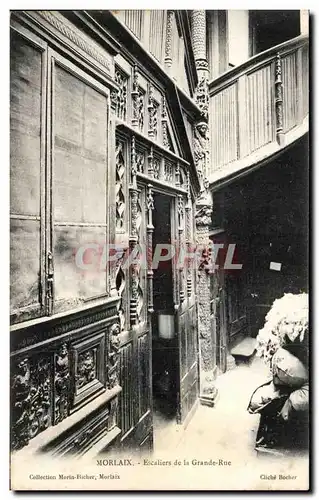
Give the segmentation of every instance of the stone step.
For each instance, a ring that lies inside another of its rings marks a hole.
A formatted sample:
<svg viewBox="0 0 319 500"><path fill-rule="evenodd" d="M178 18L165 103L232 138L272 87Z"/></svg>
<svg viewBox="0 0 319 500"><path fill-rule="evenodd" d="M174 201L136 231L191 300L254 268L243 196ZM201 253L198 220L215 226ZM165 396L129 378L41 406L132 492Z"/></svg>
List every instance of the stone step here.
<svg viewBox="0 0 319 500"><path fill-rule="evenodd" d="M256 346L257 342L255 338L247 337L244 338L244 339L239 342L234 346L232 348L230 352L232 356L236 356L247 357L247 358L251 357L254 353L256 349Z"/></svg>

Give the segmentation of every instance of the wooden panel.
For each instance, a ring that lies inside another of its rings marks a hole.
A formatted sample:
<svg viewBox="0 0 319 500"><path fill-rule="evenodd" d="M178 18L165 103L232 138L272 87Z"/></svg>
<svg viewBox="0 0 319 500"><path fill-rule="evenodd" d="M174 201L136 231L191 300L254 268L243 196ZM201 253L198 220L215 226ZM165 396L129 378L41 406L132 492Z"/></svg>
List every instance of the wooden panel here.
<svg viewBox="0 0 319 500"><path fill-rule="evenodd" d="M55 147L54 170L54 220L66 222L106 223L106 194L107 184L106 180L107 130L107 98L83 82L60 67L56 67L55 106Z"/></svg>
<svg viewBox="0 0 319 500"><path fill-rule="evenodd" d="M180 377L179 400L179 415L182 423L184 422L192 409L198 397L198 367L197 344L197 324L196 305L190 305L184 312L179 315L179 343Z"/></svg>
<svg viewBox="0 0 319 500"><path fill-rule="evenodd" d="M130 30L140 39L141 39L142 31L142 21L143 11L141 10L126 10L122 11L119 11L119 15Z"/></svg>
<svg viewBox="0 0 319 500"><path fill-rule="evenodd" d="M39 302L39 277L40 259L40 222L35 220L26 220L12 219L10 223L10 297L11 310L15 310Z"/></svg>
<svg viewBox="0 0 319 500"><path fill-rule="evenodd" d="M211 102L212 132L212 137L211 141L212 147L212 157L211 164L212 168L219 167L237 159L238 142L237 89L237 85L236 83L229 86L216 95L212 97Z"/></svg>
<svg viewBox="0 0 319 500"><path fill-rule="evenodd" d="M297 124L297 94L297 76L296 55L295 51L282 59L282 71L283 93L283 131L287 132Z"/></svg>
<svg viewBox="0 0 319 500"><path fill-rule="evenodd" d="M54 104L54 152L53 175L54 260L55 272L55 300L74 307L74 301L92 297L106 293L106 270L100 270L100 259L102 250L107 238L106 222L107 224L107 97L76 76L56 65L55 69ZM83 273L75 261L75 254L83 244L91 244L99 246L96 250L87 250L82 260L86 264L91 265L90 272Z"/></svg>
<svg viewBox="0 0 319 500"><path fill-rule="evenodd" d="M187 372L187 313L184 313L180 315L179 320L179 326L180 346L180 369L181 377L183 377Z"/></svg>
<svg viewBox="0 0 319 500"><path fill-rule="evenodd" d="M41 74L42 68L41 53L16 33L12 33L11 37L10 70L10 162L11 188L10 197L11 213L29 215L40 215L40 172L41 122Z"/></svg>
<svg viewBox="0 0 319 500"><path fill-rule="evenodd" d="M24 38L14 32L11 35L10 60L10 213L14 214L11 220L10 231L11 260L10 265L10 279L11 311L32 305L40 306L40 280L41 276L40 261L40 225L41 157L43 153L41 149L41 136L44 132L41 122L41 111L43 96L41 87L43 66L41 52L33 46Z"/></svg>
<svg viewBox="0 0 319 500"><path fill-rule="evenodd" d="M182 420L186 420L185 419L195 403L198 395L198 366L196 361L189 371L181 381L180 388L180 400Z"/></svg>
<svg viewBox="0 0 319 500"><path fill-rule="evenodd" d="M147 333L142 336L138 338L138 387L139 413L139 417L143 416L149 409L150 403L150 355L149 338L149 334Z"/></svg>
<svg viewBox="0 0 319 500"><path fill-rule="evenodd" d="M158 61L162 62L163 42L163 36L165 16L165 10L150 10L150 25L149 44L149 48L151 53L155 56Z"/></svg>
<svg viewBox="0 0 319 500"><path fill-rule="evenodd" d="M274 123L273 116L272 89L272 83L271 66L267 66L247 75L246 91L248 138L248 153L251 153L260 147L265 145L273 140L273 127Z"/></svg>
<svg viewBox="0 0 319 500"><path fill-rule="evenodd" d="M309 110L309 50L308 46L306 46L302 48L302 69L301 74L302 72L302 116L303 118L308 114Z"/></svg>
<svg viewBox="0 0 319 500"><path fill-rule="evenodd" d="M106 292L106 274L104 269L100 270L101 258L101 252L107 236L106 228L100 227L64 226L56 226L54 236L55 276L55 300L57 304L64 301L74 305L77 301L103 294ZM77 252L86 245L93 245L98 245L98 248L87 249L84 254L82 259L79 258L79 262L83 261L84 265L88 265L87 269L81 269L76 262L75 257Z"/></svg>
<svg viewBox="0 0 319 500"><path fill-rule="evenodd" d="M197 323L196 308L197 307L193 306L189 308L188 313L187 337L187 365L188 371L192 366L197 356Z"/></svg>
<svg viewBox="0 0 319 500"><path fill-rule="evenodd" d="M137 323L145 323L147 320L147 274L146 270L143 265L138 266L137 295ZM139 185L140 192L138 193L137 210L136 227L138 236L138 240L142 252L146 245L146 226L145 213L146 199L145 186Z"/></svg>
<svg viewBox="0 0 319 500"><path fill-rule="evenodd" d="M134 424L134 390L133 383L134 385L133 362L133 349L132 342L123 346L120 350L120 383L122 390L120 401L120 425L123 435L132 428Z"/></svg>
<svg viewBox="0 0 319 500"><path fill-rule="evenodd" d="M106 332L103 331L93 336L91 336L79 342L72 344L71 349L72 368L71 373L72 384L71 391L73 400L72 402L75 409L82 405L90 398L105 387L105 340Z"/></svg>
<svg viewBox="0 0 319 500"><path fill-rule="evenodd" d="M79 456L83 454L93 446L95 442L102 438L107 433L108 427L109 409L107 405L105 407L97 412L89 419L76 428L73 432L69 432L67 435L63 434L46 448L44 451L50 451L50 455L55 456L75 455Z"/></svg>

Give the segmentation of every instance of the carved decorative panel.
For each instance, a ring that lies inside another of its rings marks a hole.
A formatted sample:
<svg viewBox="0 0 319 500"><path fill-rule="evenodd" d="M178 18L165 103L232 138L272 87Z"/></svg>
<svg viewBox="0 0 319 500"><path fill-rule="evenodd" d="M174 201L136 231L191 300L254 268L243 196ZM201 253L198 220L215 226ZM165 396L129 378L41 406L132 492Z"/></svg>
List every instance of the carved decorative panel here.
<svg viewBox="0 0 319 500"><path fill-rule="evenodd" d="M140 87L138 88L137 105L137 119L138 127L140 131L143 131L144 127L144 123L145 111L144 106L145 108L145 94L144 90Z"/></svg>
<svg viewBox="0 0 319 500"><path fill-rule="evenodd" d="M118 323L114 323L111 327L109 333L109 346L108 381L108 388L112 388L116 386L119 382L118 377L119 379L119 360L120 352L119 354L120 344L120 340L119 336L120 330L120 326Z"/></svg>
<svg viewBox="0 0 319 500"><path fill-rule="evenodd" d="M126 276L121 266L122 263L121 260L117 263L116 276L116 287L118 294L120 298L120 302L118 308L118 312L120 324L120 329L121 331L125 330L126 326L127 305L126 298Z"/></svg>
<svg viewBox="0 0 319 500"><path fill-rule="evenodd" d="M11 445L13 450L18 450L27 445L31 440L51 426L59 424L84 405L102 394L108 388L114 388L114 398L117 394L118 376L118 345L117 334L119 330L118 321L107 327L106 317L115 319L117 299L109 304L101 306L95 311L91 310L87 317L80 312L75 319L68 317L50 319L44 329L43 324L30 326L21 331L20 336L28 338L37 339L37 348L25 355L12 353L11 378ZM85 437L85 443L89 443L94 434ZM57 337L63 334L64 339L57 345ZM104 326L97 327L94 323L104 321ZM113 414L109 424L114 426L115 418ZM63 455L63 443L57 446ZM20 349L22 350L27 346L20 343ZM65 422L62 428L67 428L69 423ZM39 349L39 343L43 343L43 348ZM81 435L83 428L77 428ZM54 323L50 331L50 321ZM91 423L86 419L85 425ZM48 333L41 336L47 329ZM43 440L48 441L44 435Z"/></svg>
<svg viewBox="0 0 319 500"><path fill-rule="evenodd" d="M172 163L166 160L165 159L164 170L164 180L171 183L174 182L174 168Z"/></svg>
<svg viewBox="0 0 319 500"><path fill-rule="evenodd" d="M136 308L137 318L137 323L142 320L142 311L144 304L144 295L142 277L142 270L140 264L137 269L137 304ZM143 210L141 200L141 194L138 198L137 209L137 223L136 225L139 243L142 243L142 233L141 235L142 228L142 224Z"/></svg>
<svg viewBox="0 0 319 500"><path fill-rule="evenodd" d="M137 172L140 173L145 173L145 154L143 151L139 151L137 148L136 153L136 164Z"/></svg>
<svg viewBox="0 0 319 500"><path fill-rule="evenodd" d="M24 358L18 361L12 371L11 396L12 406L11 415L12 449L16 450L21 448L28 444L31 439L51 425L51 379L50 375L51 369L51 361L49 357L44 357L39 360L37 355L32 358Z"/></svg>
<svg viewBox="0 0 319 500"><path fill-rule="evenodd" d="M153 161L153 175L155 179L160 179L161 175L161 161L159 157L154 156Z"/></svg>
<svg viewBox="0 0 319 500"><path fill-rule="evenodd" d="M187 189L188 185L187 180L187 175L184 168L182 167L180 167L179 172L179 183L181 188Z"/></svg>
<svg viewBox="0 0 319 500"><path fill-rule="evenodd" d="M82 51L83 51L102 65L105 71L106 69L109 74L112 68L112 64L110 56L106 56L105 50L101 50L101 47L94 43L93 43L91 38L85 35L83 31L76 28L62 15L57 12L46 10L44 11L37 11L43 18L53 26L65 37L69 40Z"/></svg>
<svg viewBox="0 0 319 500"><path fill-rule="evenodd" d="M54 424L57 424L66 418L69 414L70 407L69 394L70 383L69 360L69 353L67 344L65 343L59 347L58 352L54 356L54 390L55 388L54 397Z"/></svg>
<svg viewBox="0 0 319 500"><path fill-rule="evenodd" d="M169 150L174 152L174 149L172 141L169 130L168 122L167 105L166 98L162 95L161 117L162 139L163 146Z"/></svg>
<svg viewBox="0 0 319 500"><path fill-rule="evenodd" d="M125 211L126 207L125 192L125 176L126 172L125 163L125 156L124 143L116 139L116 229L121 231L124 227L125 221Z"/></svg>
<svg viewBox="0 0 319 500"><path fill-rule="evenodd" d="M153 137L156 139L158 135L158 122L159 108L159 104L155 101L153 101L153 107L150 114L150 120L151 126L150 126L153 132Z"/></svg>
<svg viewBox="0 0 319 500"><path fill-rule="evenodd" d="M158 121L159 105L155 100L153 96L153 91L154 93L153 86L149 84L148 89L148 133L149 137L156 139L158 134Z"/></svg>
<svg viewBox="0 0 319 500"><path fill-rule="evenodd" d="M96 367L97 360L97 356L96 349L91 349L79 354L78 359L78 363L76 377L76 389L77 391L94 380L97 375L97 365Z"/></svg>
<svg viewBox="0 0 319 500"><path fill-rule="evenodd" d="M128 82L128 78L126 74L117 67L115 67L115 80L117 84L118 84L120 88L116 94L115 103L115 112L118 117L123 120L126 120L127 116L127 102Z"/></svg>
<svg viewBox="0 0 319 500"><path fill-rule="evenodd" d="M75 407L82 403L105 386L105 330L91 337L86 338L80 342L72 344L72 394L73 402L72 406Z"/></svg>

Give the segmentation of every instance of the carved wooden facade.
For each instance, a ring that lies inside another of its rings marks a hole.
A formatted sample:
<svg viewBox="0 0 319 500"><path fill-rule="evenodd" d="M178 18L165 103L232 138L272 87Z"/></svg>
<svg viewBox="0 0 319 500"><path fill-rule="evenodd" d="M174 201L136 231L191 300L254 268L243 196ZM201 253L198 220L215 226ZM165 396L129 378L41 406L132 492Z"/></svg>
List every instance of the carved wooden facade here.
<svg viewBox="0 0 319 500"><path fill-rule="evenodd" d="M154 290L157 280L151 265L159 221L156 206L159 195L164 197L165 215L170 227L168 241L189 251L195 243L210 244L213 202L209 184L221 170L276 140L276 146L307 117L307 42L302 36L264 61L258 55L256 68L250 66L219 76L225 69L225 15L202 11L127 10L123 11L51 11L13 12L11 18L11 331L12 449L83 455L93 448L97 454L112 446L152 448L152 336L158 312ZM170 285L177 365L178 421L185 422L200 398L211 405L216 392L213 385L217 365L223 371L226 360L226 287L222 274L213 277L204 269L211 256L204 250L199 270L173 261ZM257 89L261 98L254 101L254 117L242 108L243 98L234 109L232 104L245 93L251 99L250 89ZM219 50L222 55L218 69L215 54L207 54L207 47L215 47L214 25L220 38ZM107 258L108 244L116 251L111 259ZM261 133L254 133L256 115ZM209 71L218 79L209 83ZM127 255L135 258L127 265Z"/></svg>
<svg viewBox="0 0 319 500"><path fill-rule="evenodd" d="M162 74L159 78L153 59L137 57L134 45L128 58L127 50L121 51L121 38L127 32L112 14L36 11L13 13L11 21L11 123L12 145L11 167L12 321L11 336L12 450L46 451L54 455L85 454L94 446L96 452L107 450L110 444L151 448L152 444L152 396L151 369L153 297L152 254L154 195L161 192L169 198L172 212L172 239L182 245L191 245L194 238L193 222L195 197L199 187L199 180L192 161L191 140L184 126L185 115L190 124L201 115L199 109L183 92L177 100L174 80ZM174 302L178 342L181 347L179 419L184 420L196 402L198 389L196 291L195 273L176 265L173 270ZM154 32L150 32L150 53L161 62L170 37L165 11L151 11L155 21L162 25L162 44L155 43ZM173 13L182 45L190 26L181 15ZM122 251L109 263L104 254L107 244L121 245ZM139 37L138 19L128 13L123 21ZM191 64L187 70L183 63L184 82L189 72L195 82L195 69ZM124 265L128 252L137 256L131 266ZM112 21L108 36L103 35L108 16ZM93 29L93 18L102 28ZM146 257L147 266L142 266L140 258ZM22 181L26 191L18 191ZM29 249L21 259L24 246ZM119 41L113 36L119 31Z"/></svg>

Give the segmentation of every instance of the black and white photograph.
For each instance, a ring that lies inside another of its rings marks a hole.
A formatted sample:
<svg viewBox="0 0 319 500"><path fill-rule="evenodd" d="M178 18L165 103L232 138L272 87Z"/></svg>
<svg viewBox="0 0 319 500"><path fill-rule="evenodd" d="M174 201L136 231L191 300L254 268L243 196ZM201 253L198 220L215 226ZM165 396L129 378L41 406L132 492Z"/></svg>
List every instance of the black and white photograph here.
<svg viewBox="0 0 319 500"><path fill-rule="evenodd" d="M16 491L44 490L140 491L309 491L309 395L309 247L310 243L309 104L309 10L101 10L95 9L51 10L43 4L44 10L10 10L10 33L10 354L10 489Z"/></svg>

